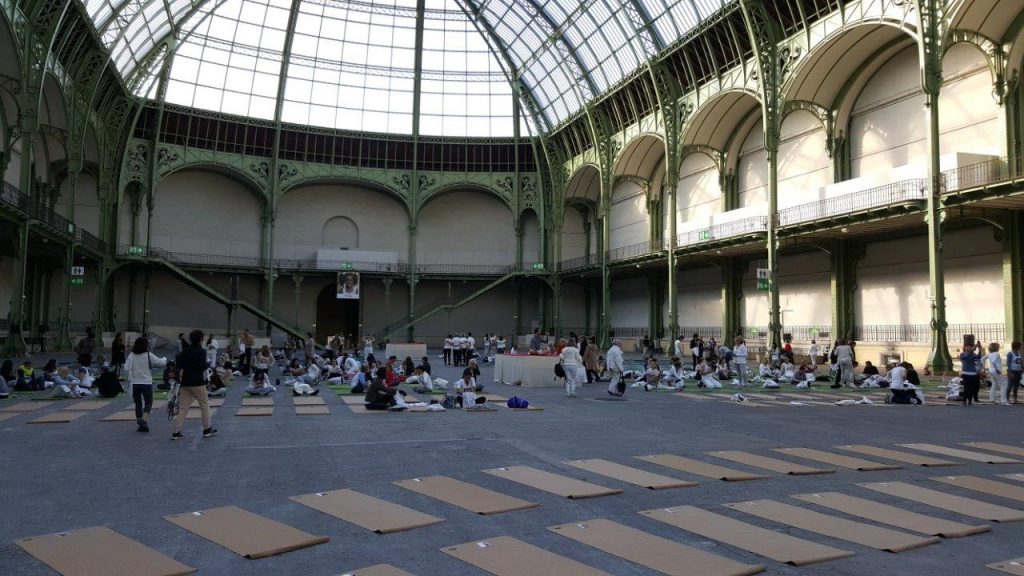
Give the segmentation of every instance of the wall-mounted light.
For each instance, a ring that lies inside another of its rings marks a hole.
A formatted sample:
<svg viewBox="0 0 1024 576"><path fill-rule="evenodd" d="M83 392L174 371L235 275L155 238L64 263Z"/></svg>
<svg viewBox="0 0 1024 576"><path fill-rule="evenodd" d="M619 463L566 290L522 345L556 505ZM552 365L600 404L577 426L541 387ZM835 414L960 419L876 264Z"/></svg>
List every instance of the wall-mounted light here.
<svg viewBox="0 0 1024 576"><path fill-rule="evenodd" d="M846 227L842 227L840 231L844 234L848 233L848 228Z"/></svg>

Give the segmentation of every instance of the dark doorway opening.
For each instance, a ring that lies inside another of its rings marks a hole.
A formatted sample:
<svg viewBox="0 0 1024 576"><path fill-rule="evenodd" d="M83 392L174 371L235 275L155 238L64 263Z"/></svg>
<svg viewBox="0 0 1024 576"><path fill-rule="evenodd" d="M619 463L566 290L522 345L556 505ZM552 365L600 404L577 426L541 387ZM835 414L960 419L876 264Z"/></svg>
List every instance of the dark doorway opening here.
<svg viewBox="0 0 1024 576"><path fill-rule="evenodd" d="M357 299L337 299L337 285L333 282L323 288L318 295L316 313L316 331L315 336L318 342L324 343L328 337L339 335L345 338L357 338L358 334L360 307Z"/></svg>

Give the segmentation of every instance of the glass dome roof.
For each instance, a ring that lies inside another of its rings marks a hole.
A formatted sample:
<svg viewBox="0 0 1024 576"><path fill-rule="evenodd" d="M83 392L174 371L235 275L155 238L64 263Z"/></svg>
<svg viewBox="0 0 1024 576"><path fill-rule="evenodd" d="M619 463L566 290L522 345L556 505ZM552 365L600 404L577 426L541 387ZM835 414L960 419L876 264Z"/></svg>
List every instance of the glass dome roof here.
<svg viewBox="0 0 1024 576"><path fill-rule="evenodd" d="M362 131L412 134L418 118L420 134L446 136L513 136L515 85L539 113L534 127L524 106L522 133L530 129L550 130L725 5L729 0L397 0L84 0L90 17L110 51L114 65L137 94L155 98L159 72L169 63L166 102L269 120ZM417 25L423 23L421 72L417 98Z"/></svg>

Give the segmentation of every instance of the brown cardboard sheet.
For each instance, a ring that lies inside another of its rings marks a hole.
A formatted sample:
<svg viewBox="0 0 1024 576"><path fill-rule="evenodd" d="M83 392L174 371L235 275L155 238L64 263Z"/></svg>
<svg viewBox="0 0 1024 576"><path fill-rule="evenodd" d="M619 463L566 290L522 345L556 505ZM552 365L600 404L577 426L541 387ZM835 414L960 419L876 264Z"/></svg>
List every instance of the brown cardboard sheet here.
<svg viewBox="0 0 1024 576"><path fill-rule="evenodd" d="M668 467L676 470L725 481L744 481L765 479L769 476L739 471L691 459L669 454L656 454L658 455L637 456L638 459Z"/></svg>
<svg viewBox="0 0 1024 576"><path fill-rule="evenodd" d="M295 408L295 414L300 416L321 415L330 415L330 409L325 405L297 405Z"/></svg>
<svg viewBox="0 0 1024 576"><path fill-rule="evenodd" d="M222 407L225 401L225 398L208 398L208 406L212 408ZM199 408L198 400L193 400L191 407L194 408Z"/></svg>
<svg viewBox="0 0 1024 576"><path fill-rule="evenodd" d="M577 468L639 486L654 490L697 486L698 483L679 479L653 473L601 459L567 461L563 463Z"/></svg>
<svg viewBox="0 0 1024 576"><path fill-rule="evenodd" d="M186 417L187 420L194 420L201 419L201 410L197 407L192 407L188 413ZM211 418L215 416L218 409L210 406L209 411L209 415Z"/></svg>
<svg viewBox="0 0 1024 576"><path fill-rule="evenodd" d="M357 404L352 404L346 403L346 405L353 413L360 414L387 414L392 412L388 410L370 410L365 407L365 403L361 402Z"/></svg>
<svg viewBox="0 0 1024 576"><path fill-rule="evenodd" d="M973 526L912 512L903 508L835 492L812 493L792 496L803 501L876 522L919 533L946 538L958 538L990 531L990 527L986 525Z"/></svg>
<svg viewBox="0 0 1024 576"><path fill-rule="evenodd" d="M269 406L274 406L274 399L266 397L246 397L242 399L242 406L252 407Z"/></svg>
<svg viewBox="0 0 1024 576"><path fill-rule="evenodd" d="M1015 485L975 476L942 476L931 478L932 480L978 492L1013 500L1024 502L1024 486Z"/></svg>
<svg viewBox="0 0 1024 576"><path fill-rule="evenodd" d="M35 411L49 405L47 402L39 402L27 401L13 404L0 408L0 412L7 413L13 412L14 413L19 413Z"/></svg>
<svg viewBox="0 0 1024 576"><path fill-rule="evenodd" d="M810 532L855 543L885 551L897 553L918 548L939 542L938 537L922 537L886 528L854 521L772 500L759 500L754 501L725 504L729 508L768 520L795 527Z"/></svg>
<svg viewBox="0 0 1024 576"><path fill-rule="evenodd" d="M1024 557L988 564L985 567L1016 576L1024 576Z"/></svg>
<svg viewBox="0 0 1024 576"><path fill-rule="evenodd" d="M903 467L899 465L881 463L820 450L804 448L778 448L773 451L806 459L825 463L836 466L861 471L875 471L899 469Z"/></svg>
<svg viewBox="0 0 1024 576"><path fill-rule="evenodd" d="M496 576L611 576L605 572L508 536L497 537L441 548L442 552L479 568Z"/></svg>
<svg viewBox="0 0 1024 576"><path fill-rule="evenodd" d="M326 492L321 492L291 497L290 499L327 514L381 534L400 532L444 522L444 519L419 512L415 510L348 489L342 489Z"/></svg>
<svg viewBox="0 0 1024 576"><path fill-rule="evenodd" d="M549 527L551 531L616 556L670 576L747 576L765 571L762 565L749 565L694 548L605 519L595 519L581 522Z"/></svg>
<svg viewBox="0 0 1024 576"><path fill-rule="evenodd" d="M431 476L392 482L397 485L410 490L448 503L482 515L486 515L535 508L538 504L496 492L452 478L443 476Z"/></svg>
<svg viewBox="0 0 1024 576"><path fill-rule="evenodd" d="M639 514L705 537L784 563L797 566L829 561L853 556L854 552L839 549L757 526L692 506L680 506L643 511Z"/></svg>
<svg viewBox="0 0 1024 576"><path fill-rule="evenodd" d="M578 499L613 495L622 493L623 489L610 488L541 470L527 466L512 466L485 470L483 472L561 496L572 499Z"/></svg>
<svg viewBox="0 0 1024 576"><path fill-rule="evenodd" d="M122 410L110 414L99 420L101 422L135 422L136 418L134 410Z"/></svg>
<svg viewBox="0 0 1024 576"><path fill-rule="evenodd" d="M243 405L236 413L235 416L247 417L268 416L272 416L274 410L273 406L247 406Z"/></svg>
<svg viewBox="0 0 1024 576"><path fill-rule="evenodd" d="M805 466L778 459L763 456L741 451L715 451L704 453L708 455L775 472L788 475L814 475L835 473L835 469L822 469Z"/></svg>
<svg viewBox="0 0 1024 576"><path fill-rule="evenodd" d="M998 443L990 442L963 442L962 445L974 448L1016 456L1024 458L1024 447L1021 447Z"/></svg>
<svg viewBox="0 0 1024 576"><path fill-rule="evenodd" d="M7 420L16 417L22 413L16 412L0 412L0 422L3 422Z"/></svg>
<svg viewBox="0 0 1024 576"><path fill-rule="evenodd" d="M204 538L247 558L256 559L280 554L307 547L324 543L330 540L326 537L312 535L292 527L234 506L227 506L208 510L164 516L165 519Z"/></svg>
<svg viewBox="0 0 1024 576"><path fill-rule="evenodd" d="M136 541L126 537L106 527L94 527L16 540L15 544L63 576L106 576L128 574L135 576L182 576L195 573L195 569L180 563Z"/></svg>
<svg viewBox="0 0 1024 576"><path fill-rule="evenodd" d="M365 404L365 395L361 394L359 395L339 395L339 398L347 405L361 405Z"/></svg>
<svg viewBox="0 0 1024 576"><path fill-rule="evenodd" d="M324 399L319 396L292 396L293 405L298 406L325 405Z"/></svg>
<svg viewBox="0 0 1024 576"><path fill-rule="evenodd" d="M935 467L958 466L963 464L961 463L936 458L913 453L894 450L886 448L867 445L841 445L835 447L844 450L864 454L913 465L928 467Z"/></svg>
<svg viewBox="0 0 1024 576"><path fill-rule="evenodd" d="M85 411L60 411L50 413L29 421L28 424L42 424L69 423L89 413Z"/></svg>
<svg viewBox="0 0 1024 576"><path fill-rule="evenodd" d="M414 576L413 574L386 564L380 564L344 573L337 576Z"/></svg>
<svg viewBox="0 0 1024 576"><path fill-rule="evenodd" d="M1024 461L1012 459L1007 457L995 455L926 443L912 443L908 444L900 444L900 446L917 450L939 454L965 460L980 462L991 464L1022 464Z"/></svg>
<svg viewBox="0 0 1024 576"><path fill-rule="evenodd" d="M78 411L78 410L89 411L98 410L111 404L112 402L108 400L98 401L100 400L83 400L71 404L62 408L65 410Z"/></svg>
<svg viewBox="0 0 1024 576"><path fill-rule="evenodd" d="M1020 510L988 503L940 491L933 490L902 482L879 482L877 483L862 483L857 485L882 493L954 512L962 515L993 522L1013 522L1024 521L1024 510Z"/></svg>

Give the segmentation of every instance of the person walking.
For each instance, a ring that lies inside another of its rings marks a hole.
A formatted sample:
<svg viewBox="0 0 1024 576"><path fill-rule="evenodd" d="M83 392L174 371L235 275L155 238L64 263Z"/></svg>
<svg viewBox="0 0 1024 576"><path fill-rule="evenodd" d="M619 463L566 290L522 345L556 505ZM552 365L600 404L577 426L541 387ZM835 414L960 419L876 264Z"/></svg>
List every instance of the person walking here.
<svg viewBox="0 0 1024 576"><path fill-rule="evenodd" d="M593 383L599 379L598 370L599 351L595 342L590 344L588 344L582 356L586 374L587 383Z"/></svg>
<svg viewBox="0 0 1024 576"><path fill-rule="evenodd" d="M125 370L127 374L134 406L137 423L137 431L143 433L149 433L148 417L152 409L153 401L153 381L152 368L164 367L167 363L166 358L158 357L150 352L150 344L148 338L141 336L134 341L132 352L124 361Z"/></svg>
<svg viewBox="0 0 1024 576"><path fill-rule="evenodd" d="M972 346L966 346L960 356L961 364L961 379L964 385L963 400L963 406L970 406L975 402L979 402L978 396L980 387L979 372L981 358L978 353L981 349L980 343L976 343Z"/></svg>
<svg viewBox="0 0 1024 576"><path fill-rule="evenodd" d="M567 344L562 350L560 354L560 358L565 374L565 388L567 397L576 397L577 372L583 361L576 346L576 339L570 339Z"/></svg>
<svg viewBox="0 0 1024 576"><path fill-rule="evenodd" d="M1022 364L1021 349L1022 344L1018 341L1011 342L1011 350L1007 353L1006 360L1006 366L1008 377L1008 387L1007 391L1008 399L1012 395L1012 403L1017 405L1018 391L1024 371L1024 364Z"/></svg>
<svg viewBox="0 0 1024 576"><path fill-rule="evenodd" d="M86 327L86 335L77 342L75 350L80 368L81 367L89 368L92 363L92 355L96 345L93 329L92 327Z"/></svg>
<svg viewBox="0 0 1024 576"><path fill-rule="evenodd" d="M190 344L178 357L176 363L179 370L180 387L179 402L179 410L172 439L178 440L183 438L182 429L194 398L198 402L201 413L203 432L203 437L209 437L217 434L217 429L212 426L210 419L209 402L204 375L209 366L205 353L202 348L203 332L197 329L192 331L189 335Z"/></svg>
<svg viewBox="0 0 1024 576"><path fill-rule="evenodd" d="M745 343L745 339L738 336L735 340L735 344L732 352L733 356L733 361L738 377L739 386L744 387L748 386L747 379L747 365L748 351Z"/></svg>
<svg viewBox="0 0 1024 576"><path fill-rule="evenodd" d="M115 373L120 373L126 362L126 346L124 340L123 332L117 332L111 344L111 360L110 364Z"/></svg>
<svg viewBox="0 0 1024 576"><path fill-rule="evenodd" d="M314 362L315 350L315 341L312 333L307 333L307 337L304 343L304 348L305 362L308 364Z"/></svg>
<svg viewBox="0 0 1024 576"><path fill-rule="evenodd" d="M840 371L840 382L853 387L854 381L854 370L853 372L854 354L853 349L845 339L840 341L839 345L835 349L836 356Z"/></svg>
<svg viewBox="0 0 1024 576"><path fill-rule="evenodd" d="M606 355L606 366L610 376L610 382L607 390L609 395L622 397L626 389L625 383L622 380L622 375L624 371L623 360L623 353L621 349L621 339L614 339Z"/></svg>
<svg viewBox="0 0 1024 576"><path fill-rule="evenodd" d="M999 352L1000 346L997 342L991 342L988 348L989 353L986 357L988 364L988 369L991 380L989 403L997 403L997 393L998 395L998 404L1005 406L1009 404L1007 400L1007 384L1002 363L1002 358Z"/></svg>

